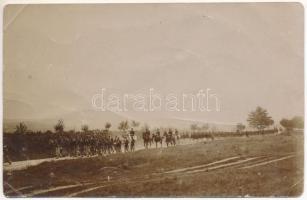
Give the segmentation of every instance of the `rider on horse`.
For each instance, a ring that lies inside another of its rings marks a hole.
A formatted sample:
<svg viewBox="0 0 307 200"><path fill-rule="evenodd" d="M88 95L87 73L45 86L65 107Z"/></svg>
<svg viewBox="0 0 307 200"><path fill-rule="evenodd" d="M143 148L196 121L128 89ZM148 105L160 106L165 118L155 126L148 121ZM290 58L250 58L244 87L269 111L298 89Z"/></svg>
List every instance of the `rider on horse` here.
<svg viewBox="0 0 307 200"><path fill-rule="evenodd" d="M154 140L156 144L156 148L157 148L157 144L160 142L162 148L162 137L161 137L159 129L158 128L156 132L153 136Z"/></svg>
<svg viewBox="0 0 307 200"><path fill-rule="evenodd" d="M135 137L135 133L133 129L132 127L129 133L130 139L131 139L130 146L130 151L134 151L135 147L135 139L136 141Z"/></svg>
<svg viewBox="0 0 307 200"><path fill-rule="evenodd" d="M134 130L133 129L132 127L129 133L132 138L135 134Z"/></svg>
<svg viewBox="0 0 307 200"><path fill-rule="evenodd" d="M143 136L144 146L146 148L148 148L148 143L149 145L151 141L150 140L150 132L148 128L147 129L146 127L145 132L143 132Z"/></svg>

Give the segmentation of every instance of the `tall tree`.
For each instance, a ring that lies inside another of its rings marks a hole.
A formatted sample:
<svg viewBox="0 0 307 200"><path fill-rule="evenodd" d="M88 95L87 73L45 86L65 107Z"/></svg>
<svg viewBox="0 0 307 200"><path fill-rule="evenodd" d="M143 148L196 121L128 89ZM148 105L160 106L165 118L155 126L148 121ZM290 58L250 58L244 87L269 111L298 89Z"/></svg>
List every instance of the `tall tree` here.
<svg viewBox="0 0 307 200"><path fill-rule="evenodd" d="M243 123L239 123L236 125L237 131L241 132L242 131L246 128L245 125L241 124Z"/></svg>
<svg viewBox="0 0 307 200"><path fill-rule="evenodd" d="M82 125L81 128L81 130L85 133L89 131L89 126L87 125Z"/></svg>
<svg viewBox="0 0 307 200"><path fill-rule="evenodd" d="M293 130L294 126L294 124L292 120L284 119L283 118L280 122L280 124L288 131L286 132Z"/></svg>
<svg viewBox="0 0 307 200"><path fill-rule="evenodd" d="M124 132L128 129L129 129L129 125L127 120L125 121L120 122L119 127L118 125L118 129Z"/></svg>
<svg viewBox="0 0 307 200"><path fill-rule="evenodd" d="M268 114L267 110L262 108L258 106L255 111L253 111L250 113L249 113L247 121L251 127L258 129L259 131L263 131L266 128L274 124L274 122L270 116Z"/></svg>
<svg viewBox="0 0 307 200"><path fill-rule="evenodd" d="M209 125L210 124L206 123L202 125L201 130L206 131L209 129Z"/></svg>
<svg viewBox="0 0 307 200"><path fill-rule="evenodd" d="M22 123L19 123L16 127L15 133L20 134L25 134L27 131L27 127L25 123L21 122Z"/></svg>
<svg viewBox="0 0 307 200"><path fill-rule="evenodd" d="M135 128L139 127L140 123L134 120L131 121L131 125L134 129Z"/></svg>
<svg viewBox="0 0 307 200"><path fill-rule="evenodd" d="M285 118L280 121L280 124L288 131L290 131L294 129L295 128L299 129L303 129L304 127L304 119L301 117L296 116L294 117L290 120L289 119L285 119Z"/></svg>
<svg viewBox="0 0 307 200"><path fill-rule="evenodd" d="M292 118L292 120L294 124L294 128L301 129L305 128L304 127L304 121L303 117L297 116L296 116Z"/></svg>
<svg viewBox="0 0 307 200"><path fill-rule="evenodd" d="M110 124L112 123L107 122L105 125L105 129L108 130L110 129L112 125Z"/></svg>
<svg viewBox="0 0 307 200"><path fill-rule="evenodd" d="M198 125L196 124L192 124L191 123L190 128L192 131L192 132L196 132L194 131L198 130Z"/></svg>
<svg viewBox="0 0 307 200"><path fill-rule="evenodd" d="M60 120L58 120L57 124L54 126L55 132L59 133L63 133L65 125L64 127L64 122L61 118Z"/></svg>

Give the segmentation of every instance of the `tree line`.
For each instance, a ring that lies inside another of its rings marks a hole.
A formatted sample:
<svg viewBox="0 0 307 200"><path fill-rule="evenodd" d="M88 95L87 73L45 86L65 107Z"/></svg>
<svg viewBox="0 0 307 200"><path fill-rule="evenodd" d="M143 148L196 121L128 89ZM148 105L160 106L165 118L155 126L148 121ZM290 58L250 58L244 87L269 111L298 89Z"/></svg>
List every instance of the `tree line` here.
<svg viewBox="0 0 307 200"><path fill-rule="evenodd" d="M274 121L270 115L269 117L268 111L262 107L258 106L254 111L252 111L248 114L247 121L248 126L262 132L270 126L274 125ZM304 118L297 116L290 119L283 118L280 122L280 124L288 133L294 129L304 129ZM191 132L201 132L201 131L205 132L210 131L215 132L217 131L217 127L213 125L206 123L200 124L194 123L190 125ZM130 127L135 129L140 126L140 122L133 120L130 122L127 120L121 121L118 125L117 129L122 132L126 132ZM31 132L25 123L21 122L16 127L15 133L21 134ZM63 133L65 127L64 122L61 118L54 127L54 131L57 133ZM245 130L247 126L242 123L237 123L236 128L236 132L241 132ZM105 128L102 132L107 133L112 126L112 123L106 122L104 128ZM85 124L81 126L81 132L89 132L90 130L89 125ZM149 128L148 124L144 124L143 128L144 130ZM69 132L74 132L74 130L70 130ZM95 130L93 131L99 132L99 130ZM50 132L52 131L47 131Z"/></svg>
<svg viewBox="0 0 307 200"><path fill-rule="evenodd" d="M274 125L274 121L270 115L269 117L268 111L262 107L258 106L254 111L252 111L248 114L247 121L248 125L252 128L256 129L260 132L262 132L266 129L273 125ZM280 121L280 125L288 132L293 130L294 129L303 129L304 127L304 120L302 117L296 116L291 119L288 119L284 118ZM190 125L190 129L194 132L198 131L198 132L202 131L206 132L207 131L216 131L216 127L213 125L210 127L208 123L200 124L200 125L195 123ZM245 130L247 126L242 123L237 123L236 128L236 132L241 132Z"/></svg>

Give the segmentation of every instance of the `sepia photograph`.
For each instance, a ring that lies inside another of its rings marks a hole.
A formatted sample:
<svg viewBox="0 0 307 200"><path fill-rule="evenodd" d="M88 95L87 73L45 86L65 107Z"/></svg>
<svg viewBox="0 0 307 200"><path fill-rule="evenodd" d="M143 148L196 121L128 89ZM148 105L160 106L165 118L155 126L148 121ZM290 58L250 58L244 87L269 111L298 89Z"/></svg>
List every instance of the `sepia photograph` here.
<svg viewBox="0 0 307 200"><path fill-rule="evenodd" d="M3 196L28 198L35 197L91 197L168 198L191 197L195 198L216 197L298 197L303 194L304 186L304 7L301 3L289 2L205 3L124 3L8 4L3 7L2 103L3 107L2 128L2 158Z"/></svg>

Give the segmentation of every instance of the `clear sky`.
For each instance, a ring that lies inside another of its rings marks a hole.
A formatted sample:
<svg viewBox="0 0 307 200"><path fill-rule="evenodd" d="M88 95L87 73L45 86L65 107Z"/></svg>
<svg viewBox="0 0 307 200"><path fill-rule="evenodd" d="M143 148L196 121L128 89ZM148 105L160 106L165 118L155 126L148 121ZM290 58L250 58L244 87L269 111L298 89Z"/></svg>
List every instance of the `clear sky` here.
<svg viewBox="0 0 307 200"><path fill-rule="evenodd" d="M80 112L91 109L91 97L103 87L121 93L134 93L152 88L164 94L175 92L195 92L201 89L211 88L218 95L221 102L221 112L182 112L136 113L130 112L122 114L138 119L155 119L162 117L220 122L227 123L246 122L247 113L259 106L265 107L277 122L283 117L302 116L304 112L303 17L303 6L297 3L250 3L232 4L221 3L217 4L145 4L65 5L10 5L5 8L4 12L4 119L31 119L50 118L74 112Z"/></svg>

